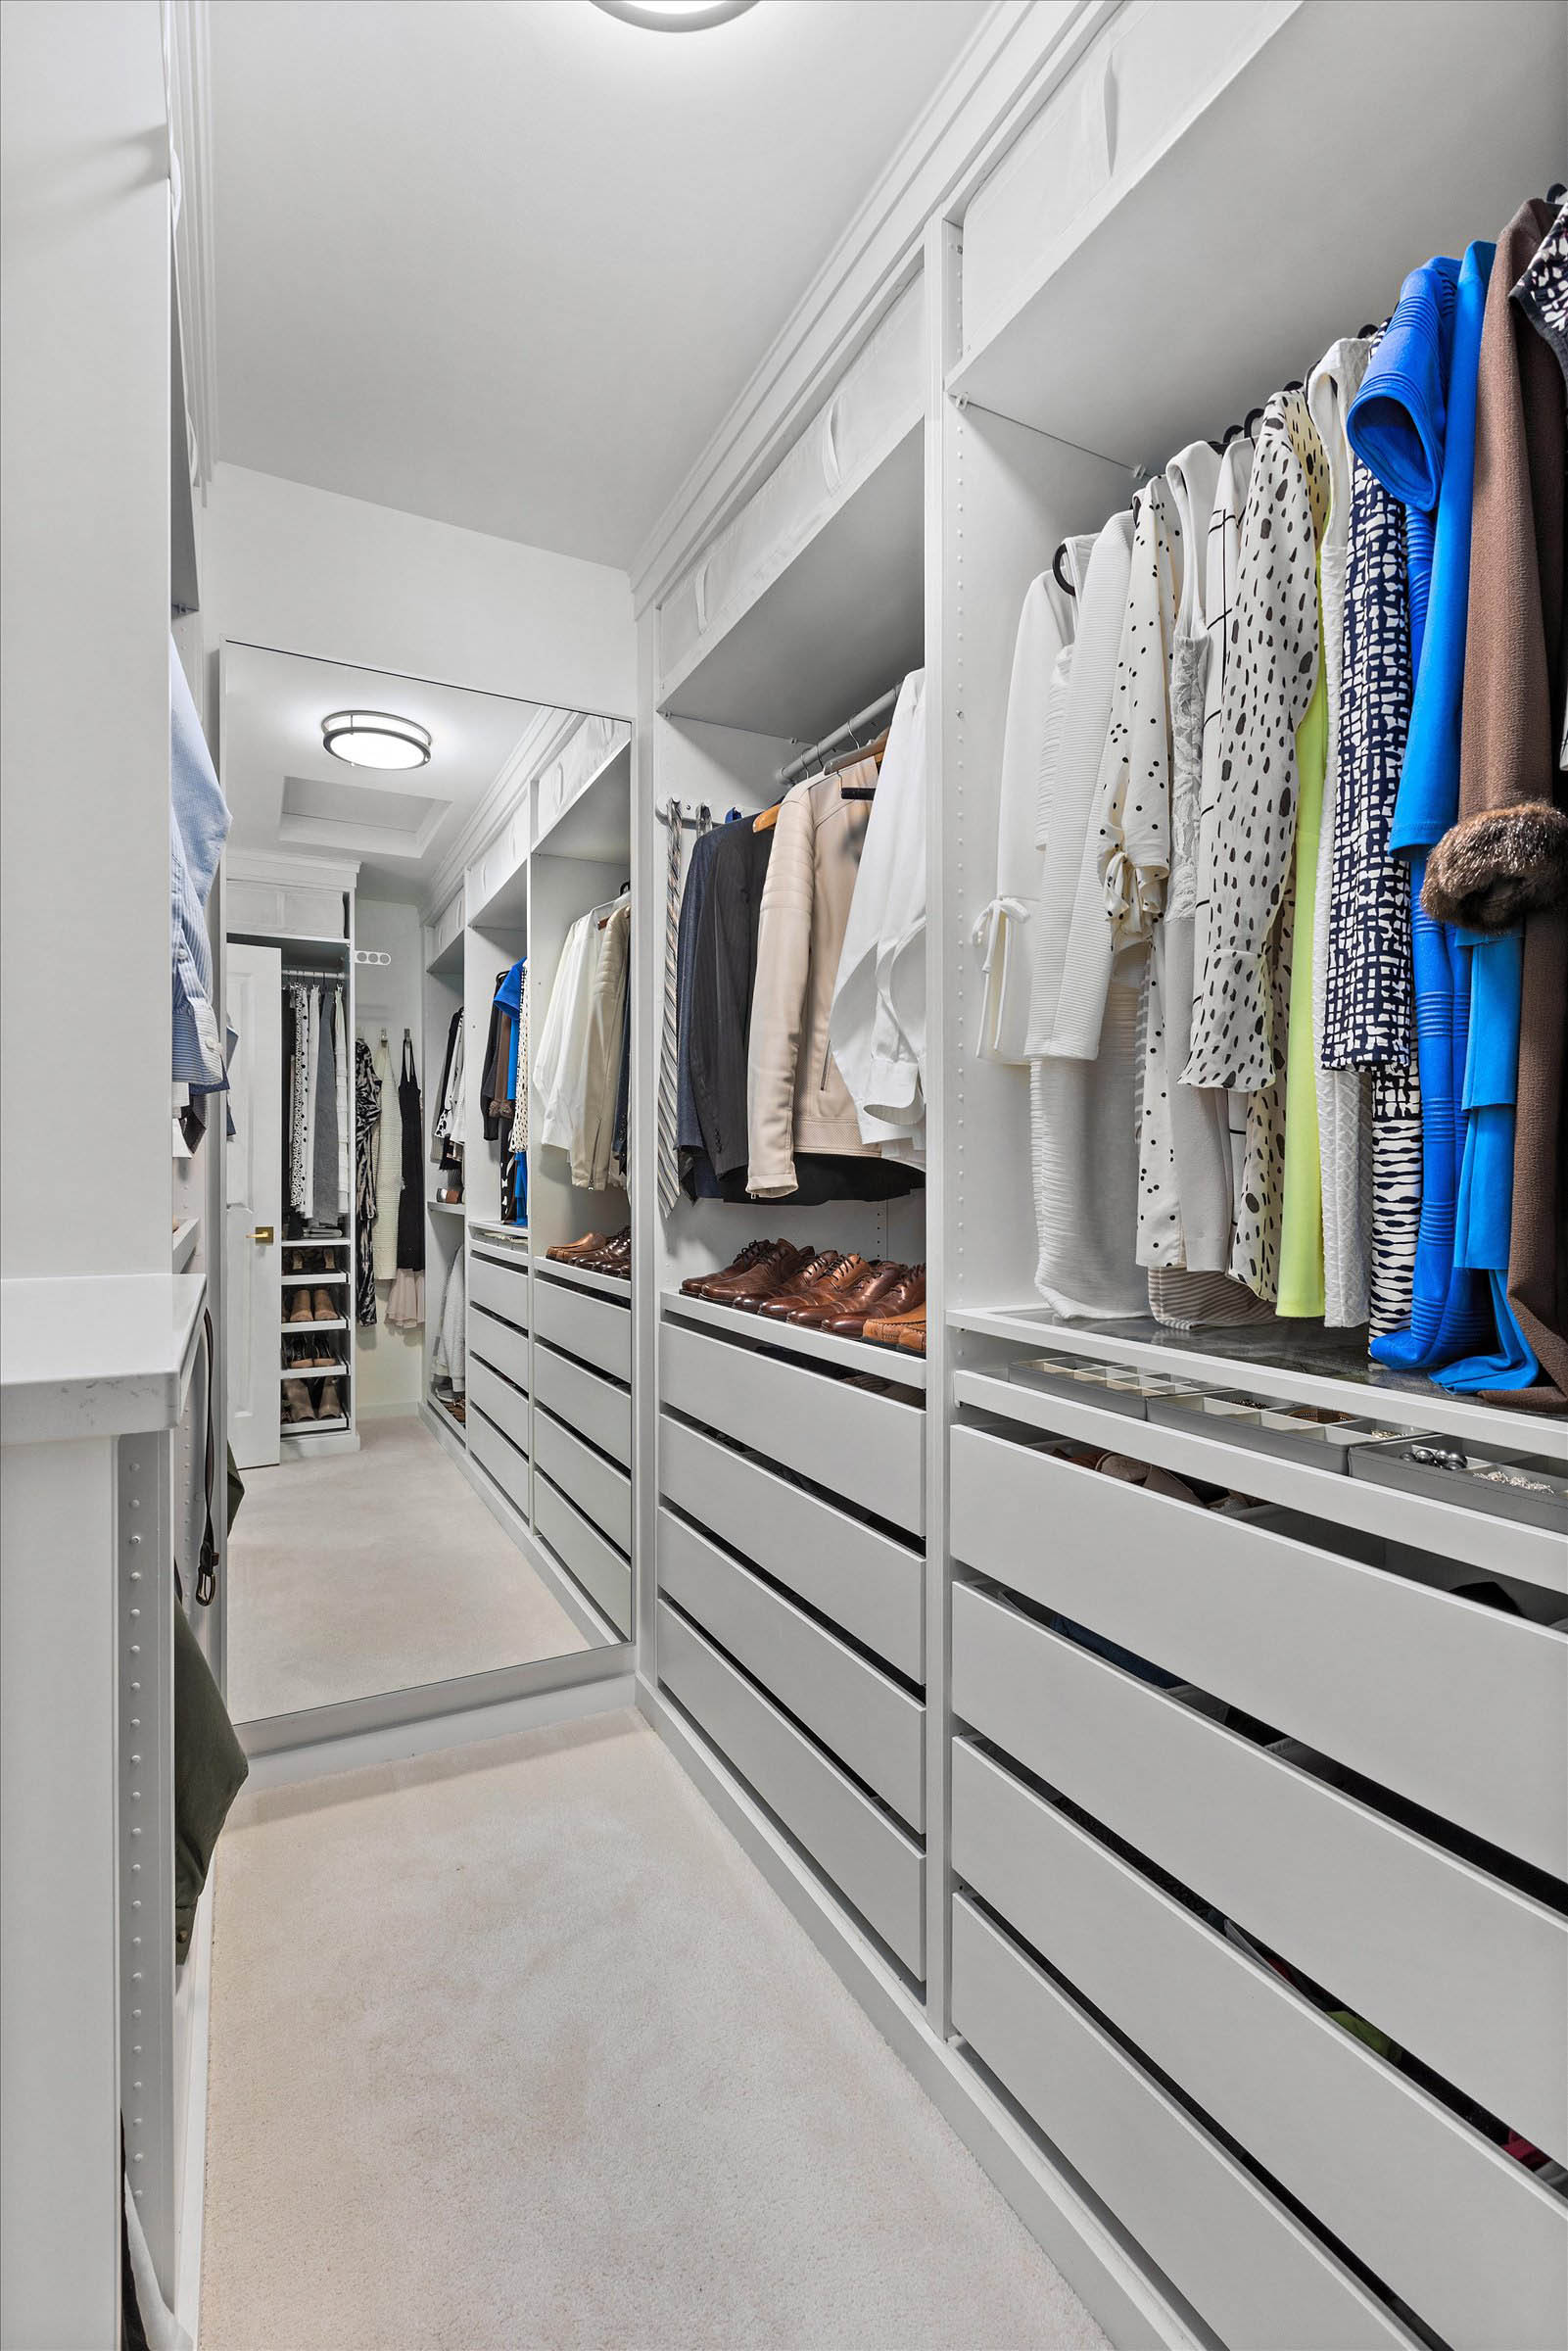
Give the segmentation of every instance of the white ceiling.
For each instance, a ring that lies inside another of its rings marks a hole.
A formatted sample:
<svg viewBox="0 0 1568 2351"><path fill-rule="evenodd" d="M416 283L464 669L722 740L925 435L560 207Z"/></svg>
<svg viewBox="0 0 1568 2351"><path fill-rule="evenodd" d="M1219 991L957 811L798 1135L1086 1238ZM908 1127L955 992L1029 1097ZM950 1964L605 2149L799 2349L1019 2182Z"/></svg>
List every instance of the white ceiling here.
<svg viewBox="0 0 1568 2351"><path fill-rule="evenodd" d="M583 0L215 0L212 8L218 456L230 461L408 511L625 567L987 9L989 0L766 0L708 31L647 32Z"/></svg>
<svg viewBox="0 0 1568 2351"><path fill-rule="evenodd" d="M224 651L223 696L224 789L232 813L231 846L257 854L359 859L359 886L372 893L420 900L428 894L440 864L524 735L541 715L538 705L257 648L229 645ZM430 762L418 770L388 774L352 766L324 750L320 729L327 714L351 705L392 712L425 725L433 739Z"/></svg>

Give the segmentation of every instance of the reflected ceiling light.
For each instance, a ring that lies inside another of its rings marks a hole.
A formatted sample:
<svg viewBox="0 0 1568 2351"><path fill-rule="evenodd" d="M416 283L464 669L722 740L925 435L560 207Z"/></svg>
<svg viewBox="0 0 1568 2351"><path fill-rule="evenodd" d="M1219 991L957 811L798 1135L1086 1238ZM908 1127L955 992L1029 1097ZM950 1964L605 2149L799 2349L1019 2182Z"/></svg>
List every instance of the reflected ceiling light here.
<svg viewBox="0 0 1568 2351"><path fill-rule="evenodd" d="M754 0L594 0L602 11L630 23L651 29L680 30L699 29L718 24L743 13L754 4Z"/></svg>
<svg viewBox="0 0 1568 2351"><path fill-rule="evenodd" d="M321 723L325 750L350 764L386 771L414 769L430 762L432 738L429 731L415 722L391 713L361 709L344 709L330 714Z"/></svg>

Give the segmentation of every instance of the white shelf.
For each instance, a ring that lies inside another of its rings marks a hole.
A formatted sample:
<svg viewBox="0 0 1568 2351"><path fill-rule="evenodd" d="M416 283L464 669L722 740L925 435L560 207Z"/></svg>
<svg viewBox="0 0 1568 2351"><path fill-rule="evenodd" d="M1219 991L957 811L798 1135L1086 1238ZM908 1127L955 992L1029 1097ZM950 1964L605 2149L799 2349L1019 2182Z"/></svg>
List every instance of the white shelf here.
<svg viewBox="0 0 1568 2351"><path fill-rule="evenodd" d="M340 1318L292 1323L286 1320L281 1323L280 1328L283 1336L303 1336L307 1331L317 1333L332 1330L343 1330L350 1327L347 1318Z"/></svg>
<svg viewBox="0 0 1568 2351"><path fill-rule="evenodd" d="M182 1272L188 1265L197 1245L200 1235L201 1220L199 1216L185 1219L174 1227L171 1237L171 1269L174 1273Z"/></svg>
<svg viewBox="0 0 1568 2351"><path fill-rule="evenodd" d="M348 1276L345 1271L299 1274L285 1273L281 1278L283 1287L321 1287L346 1283Z"/></svg>
<svg viewBox="0 0 1568 2351"><path fill-rule="evenodd" d="M296 1379L307 1381L334 1378L342 1379L350 1376L351 1367L347 1362L336 1362L323 1365L297 1365L283 1367L280 1371L280 1382Z"/></svg>
<svg viewBox="0 0 1568 2351"><path fill-rule="evenodd" d="M308 1439L313 1436L340 1433L350 1428L347 1416L340 1415L331 1418L284 1422L281 1432L284 1438L296 1440Z"/></svg>
<svg viewBox="0 0 1568 2351"><path fill-rule="evenodd" d="M904 1350L823 1332L666 1291L662 1300L664 1316L705 1324L785 1353L884 1377L901 1385L924 1391L927 1385L927 1360Z"/></svg>
<svg viewBox="0 0 1568 2351"><path fill-rule="evenodd" d="M472 1219L468 1228L472 1235L489 1243L501 1245L522 1254L531 1253L531 1236L527 1226L508 1225L497 1220Z"/></svg>
<svg viewBox="0 0 1568 2351"><path fill-rule="evenodd" d="M1446 1395L1426 1381L1383 1370L1346 1344L1335 1348L1332 1334L1316 1344L1305 1336L1293 1342L1283 1326L1254 1325L1229 1333L1223 1330L1180 1331L1138 1320L1102 1323L1057 1321L1043 1305L1009 1309L956 1311L949 1316L950 1326L1037 1348L1186 1374L1217 1386L1295 1402L1386 1415L1402 1422L1464 1439L1479 1448L1497 1447L1536 1454L1568 1465L1568 1418L1500 1410ZM1243 1330L1249 1346L1258 1346L1266 1332L1277 1356L1295 1350L1301 1360L1290 1366L1243 1351Z"/></svg>
<svg viewBox="0 0 1568 2351"><path fill-rule="evenodd" d="M329 1250L343 1249L350 1246L349 1236L339 1234L319 1236L311 1239L286 1239L281 1246L287 1251Z"/></svg>
<svg viewBox="0 0 1568 2351"><path fill-rule="evenodd" d="M631 1283L628 1278L605 1274L542 1256L537 1262L537 1271L540 1275L554 1278L630 1304Z"/></svg>
<svg viewBox="0 0 1568 2351"><path fill-rule="evenodd" d="M436 1200L431 1200L427 1204L432 1213L463 1219L465 1215L464 1203L453 1203Z"/></svg>
<svg viewBox="0 0 1568 2351"><path fill-rule="evenodd" d="M205 1276L190 1272L119 1276L7 1277L0 1286L0 1379L7 1440L18 1444L72 1436L130 1434L177 1424L198 1350L207 1286Z"/></svg>

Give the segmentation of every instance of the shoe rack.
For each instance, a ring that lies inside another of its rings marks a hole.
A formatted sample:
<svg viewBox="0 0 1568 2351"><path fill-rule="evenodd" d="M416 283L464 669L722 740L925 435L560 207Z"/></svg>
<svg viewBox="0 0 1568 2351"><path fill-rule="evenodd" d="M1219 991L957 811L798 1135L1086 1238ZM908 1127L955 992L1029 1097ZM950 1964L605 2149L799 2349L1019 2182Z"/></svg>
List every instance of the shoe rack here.
<svg viewBox="0 0 1568 2351"><path fill-rule="evenodd" d="M280 1444L290 1455L307 1456L317 1438L347 1434L353 1427L354 1322L352 1237L342 1235L284 1244L284 1271L281 1276L281 1382L283 1393ZM310 1409L309 1416L290 1416L301 1388ZM309 1305L309 1318L301 1310L302 1300Z"/></svg>

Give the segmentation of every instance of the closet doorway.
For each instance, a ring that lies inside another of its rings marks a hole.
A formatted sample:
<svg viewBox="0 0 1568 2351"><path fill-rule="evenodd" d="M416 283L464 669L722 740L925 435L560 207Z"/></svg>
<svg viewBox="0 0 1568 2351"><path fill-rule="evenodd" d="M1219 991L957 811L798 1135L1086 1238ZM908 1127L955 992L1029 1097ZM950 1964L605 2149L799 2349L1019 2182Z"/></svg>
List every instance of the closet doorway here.
<svg viewBox="0 0 1568 2351"><path fill-rule="evenodd" d="M630 997L630 729L626 722L231 641L220 655L222 776L234 818L222 888L224 989L231 1080L222 1314L229 1447L245 1489L229 1536L222 1605L228 1705L254 1754L599 1676L631 1636L631 1258L626 1168Z"/></svg>

